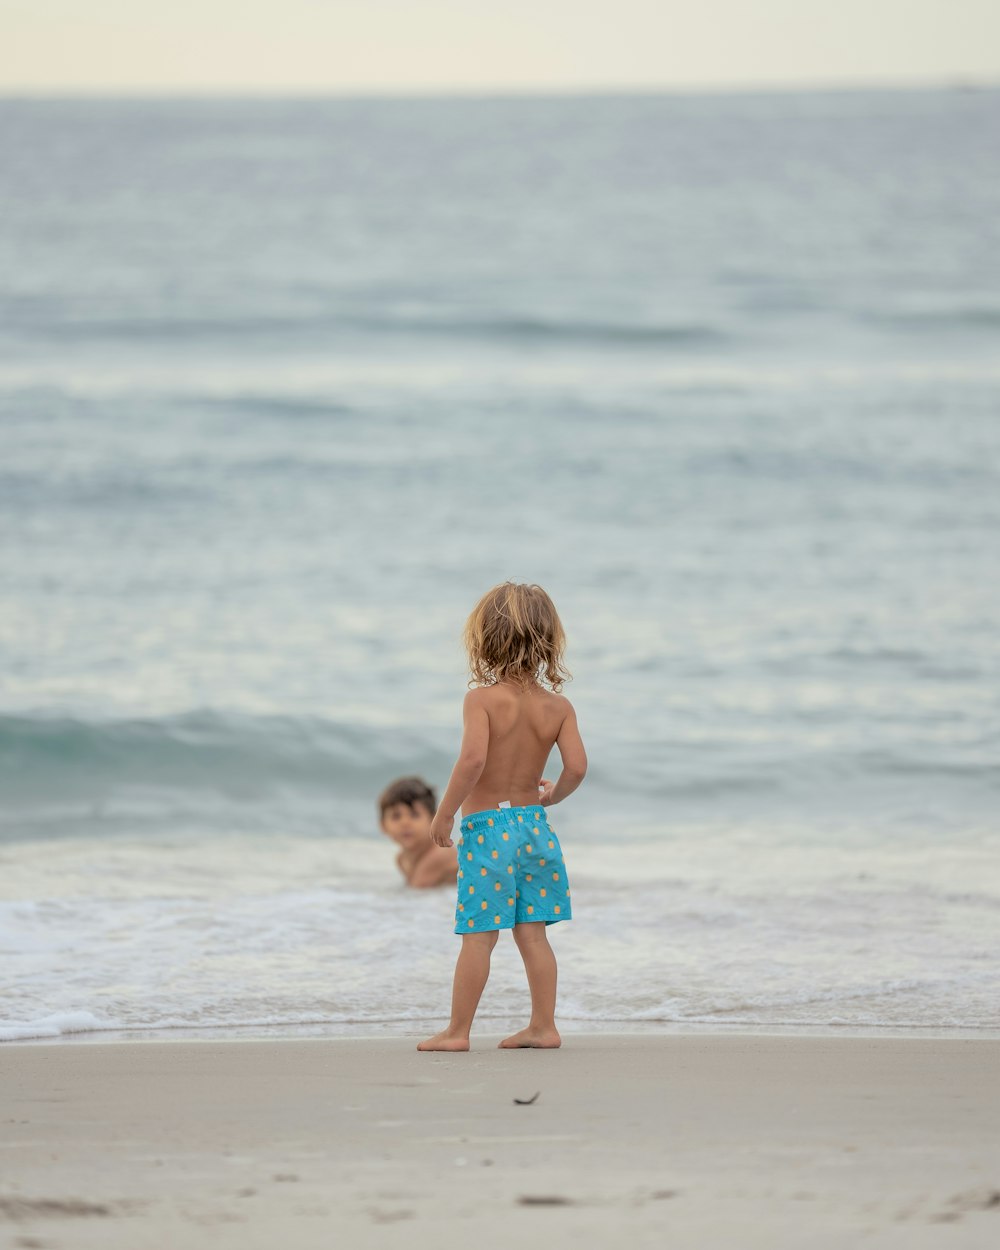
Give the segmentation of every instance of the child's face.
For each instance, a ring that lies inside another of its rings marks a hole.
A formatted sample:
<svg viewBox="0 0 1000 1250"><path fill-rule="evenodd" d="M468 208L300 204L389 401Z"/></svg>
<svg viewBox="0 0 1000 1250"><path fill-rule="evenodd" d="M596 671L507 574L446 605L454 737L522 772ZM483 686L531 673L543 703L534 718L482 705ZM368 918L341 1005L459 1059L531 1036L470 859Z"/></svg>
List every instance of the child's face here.
<svg viewBox="0 0 1000 1250"><path fill-rule="evenodd" d="M386 808L382 816L382 831L405 850L421 846L429 840L432 817L427 808L421 803L410 805L400 801Z"/></svg>

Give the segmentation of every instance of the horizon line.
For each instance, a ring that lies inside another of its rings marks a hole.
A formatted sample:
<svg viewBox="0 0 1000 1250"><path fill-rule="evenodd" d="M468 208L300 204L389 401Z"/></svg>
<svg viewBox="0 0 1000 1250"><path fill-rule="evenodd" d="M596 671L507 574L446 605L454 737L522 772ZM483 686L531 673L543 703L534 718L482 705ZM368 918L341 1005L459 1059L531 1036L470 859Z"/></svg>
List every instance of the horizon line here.
<svg viewBox="0 0 1000 1250"><path fill-rule="evenodd" d="M875 92L887 93L912 91L985 92L1000 89L1000 74L994 77L954 75L913 78L847 78L816 82L790 79L754 82L621 85L607 84L575 85L544 84L528 85L449 85L393 87L268 86L252 85L222 87L182 85L100 87L82 84L59 86L0 86L0 101L57 99L78 100L254 99L259 100L411 100L581 98L585 97L646 98L657 96L783 94L821 94Z"/></svg>

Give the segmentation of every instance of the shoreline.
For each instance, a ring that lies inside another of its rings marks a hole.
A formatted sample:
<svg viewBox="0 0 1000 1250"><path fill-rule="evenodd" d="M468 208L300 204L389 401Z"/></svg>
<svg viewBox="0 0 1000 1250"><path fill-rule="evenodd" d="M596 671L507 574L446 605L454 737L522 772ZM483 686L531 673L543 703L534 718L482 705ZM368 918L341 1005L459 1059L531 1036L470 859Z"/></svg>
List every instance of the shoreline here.
<svg viewBox="0 0 1000 1250"><path fill-rule="evenodd" d="M179 1040L73 1046L41 1042L9 1047L0 1060L0 1099L5 1119L0 1172L0 1242L137 1250L172 1244L242 1250L283 1236L298 1248L327 1247L335 1234L359 1248L421 1244L463 1247L490 1227L518 1240L544 1239L553 1248L601 1244L623 1235L652 1246L671 1233L685 1244L798 1249L806 1237L819 1248L982 1246L1000 1233L1000 1040L982 1039L567 1034L561 1051L504 1051L492 1029L463 1054L417 1053L415 1039Z"/></svg>
<svg viewBox="0 0 1000 1250"><path fill-rule="evenodd" d="M18 1038L0 1038L0 1054L7 1047L41 1045L115 1045L186 1042L241 1043L245 1042L348 1041L393 1042L412 1038L414 1042L442 1027L443 1016L420 1021L411 1020L384 1022L220 1025L111 1028L92 1028ZM595 1037L635 1038L711 1037L774 1037L830 1039L1000 1040L1000 1027L898 1025L734 1022L730 1024L698 1022L556 1021L564 1040ZM479 1036L506 1035L524 1026L521 1019L484 1016ZM472 1050L477 1048L477 1034L472 1035Z"/></svg>

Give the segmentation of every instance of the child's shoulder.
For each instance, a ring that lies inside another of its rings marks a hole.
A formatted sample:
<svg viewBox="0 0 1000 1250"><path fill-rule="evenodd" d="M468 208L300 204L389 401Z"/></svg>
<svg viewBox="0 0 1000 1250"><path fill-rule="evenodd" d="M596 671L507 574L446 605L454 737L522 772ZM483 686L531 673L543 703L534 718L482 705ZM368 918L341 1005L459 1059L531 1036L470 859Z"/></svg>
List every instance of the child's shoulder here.
<svg viewBox="0 0 1000 1250"><path fill-rule="evenodd" d="M467 691L465 698L467 706L495 707L519 702L526 693L507 683L497 683L492 685L475 687ZM527 691L531 698L541 702L553 711L560 710L564 715L573 711L572 705L566 696L536 684Z"/></svg>

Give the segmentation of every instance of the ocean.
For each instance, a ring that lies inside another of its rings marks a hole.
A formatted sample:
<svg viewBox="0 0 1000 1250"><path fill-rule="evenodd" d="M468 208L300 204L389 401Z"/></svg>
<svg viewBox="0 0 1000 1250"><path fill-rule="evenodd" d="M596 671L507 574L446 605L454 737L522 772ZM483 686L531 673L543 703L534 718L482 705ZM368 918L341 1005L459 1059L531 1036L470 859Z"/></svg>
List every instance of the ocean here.
<svg viewBox="0 0 1000 1250"><path fill-rule="evenodd" d="M544 584L566 623L572 697L592 762L584 787L552 812L573 886L574 921L555 927L562 1029L1000 1030L1000 89L449 99L0 99L0 1039L424 1032L446 1018L455 948L452 891L406 892L376 822L375 796L393 776L417 771L443 789L460 738L464 617L485 588L507 578ZM485 1032L522 1018L527 996L513 943L503 941L480 1013Z"/></svg>

